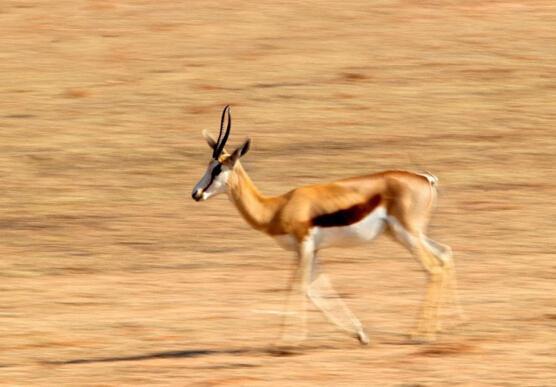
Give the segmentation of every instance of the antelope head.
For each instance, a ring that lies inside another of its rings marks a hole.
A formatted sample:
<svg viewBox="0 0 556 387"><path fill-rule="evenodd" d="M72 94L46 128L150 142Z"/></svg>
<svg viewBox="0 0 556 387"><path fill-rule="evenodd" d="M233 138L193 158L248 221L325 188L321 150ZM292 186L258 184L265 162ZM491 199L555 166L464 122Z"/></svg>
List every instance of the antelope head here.
<svg viewBox="0 0 556 387"><path fill-rule="evenodd" d="M209 146L212 150L212 157L203 176L195 186L192 192L192 198L196 201L205 200L220 193L226 192L228 181L234 172L234 168L240 158L248 152L250 145L250 139L247 139L241 146L237 148L230 154L224 149L230 133L231 127L231 121L230 108L228 104L224 109L222 113L219 136L216 141L207 131L203 131L203 135ZM225 131L224 124L227 117L227 123Z"/></svg>

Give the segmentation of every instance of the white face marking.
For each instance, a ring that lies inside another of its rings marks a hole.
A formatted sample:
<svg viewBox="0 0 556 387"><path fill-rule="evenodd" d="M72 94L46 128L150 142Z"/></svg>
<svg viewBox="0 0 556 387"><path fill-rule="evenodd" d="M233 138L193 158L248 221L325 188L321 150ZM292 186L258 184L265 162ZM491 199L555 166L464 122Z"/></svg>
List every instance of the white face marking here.
<svg viewBox="0 0 556 387"><path fill-rule="evenodd" d="M317 249L327 247L338 246L355 245L370 241L377 237L383 230L387 214L385 207L378 207L372 212L360 221L349 226L333 227L314 227L314 235L315 245Z"/></svg>
<svg viewBox="0 0 556 387"><path fill-rule="evenodd" d="M223 171L214 179L211 185L207 189L203 191L203 200L207 200L209 198L218 194L226 192L226 184L231 173L231 170L224 170L225 167L223 167Z"/></svg>
<svg viewBox="0 0 556 387"><path fill-rule="evenodd" d="M206 200L211 197L226 191L227 182L231 174L231 172L229 168L213 160L209 164L207 170L203 176L195 186L193 190L193 196L199 198L198 200ZM219 169L222 170L217 174L213 176L213 174Z"/></svg>

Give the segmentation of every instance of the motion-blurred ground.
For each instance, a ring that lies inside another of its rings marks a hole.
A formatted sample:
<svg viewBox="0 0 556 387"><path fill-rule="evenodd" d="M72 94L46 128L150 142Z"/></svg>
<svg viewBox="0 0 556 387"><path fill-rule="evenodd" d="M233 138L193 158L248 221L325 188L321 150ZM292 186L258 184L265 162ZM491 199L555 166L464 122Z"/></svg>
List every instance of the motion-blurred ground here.
<svg viewBox="0 0 556 387"><path fill-rule="evenodd" d="M316 2L206 1L59 1L3 0L0 6L0 383L7 385L347 385L404 386L463 385L546 386L556 384L556 273L554 225L555 193L556 8L553 1L320 1ZM313 313L311 338L292 356L272 356L265 349L277 338L287 279L294 259L263 235L250 230L224 196L199 205L190 199L190 190L203 172L210 153L199 133L205 128L216 131L222 106L233 104L234 130L231 145L251 135L254 147L243 163L263 192L275 195L299 185L391 168L428 169L440 177L442 193L429 235L452 246L457 260L462 299L471 323L444 333L436 345L404 346L423 292L424 276L408 253L386 237L358 249L324 251L322 260L335 285L370 332L371 345L363 348Z"/></svg>

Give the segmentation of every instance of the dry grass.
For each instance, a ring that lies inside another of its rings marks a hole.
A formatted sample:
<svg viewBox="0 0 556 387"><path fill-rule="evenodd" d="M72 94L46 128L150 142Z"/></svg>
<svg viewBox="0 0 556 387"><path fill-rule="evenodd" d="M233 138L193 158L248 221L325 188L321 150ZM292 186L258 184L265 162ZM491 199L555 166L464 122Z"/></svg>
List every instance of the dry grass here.
<svg viewBox="0 0 556 387"><path fill-rule="evenodd" d="M556 10L552 1L347 1L343 2L159 1L69 1L5 0L0 8L1 93L0 194L0 383L7 385L393 385L469 385L540 386L556 384L555 358L556 264L554 258L555 172ZM294 186L389 168L427 168L441 178L441 198L430 232L433 237L454 247L463 299L471 324L448 331L436 345L419 347L405 345L403 334L410 329L423 287L423 275L406 252L386 238L359 249L326 251L323 260L337 287L369 330L372 345L364 348L337 332L315 313L309 342L284 357L268 349L279 332L279 317L267 312L281 309L292 258L263 236L248 229L225 197L201 205L189 200L190 190L203 171L209 153L199 134L202 128L217 129L220 110L225 103L233 104L235 130L231 143L253 136L253 147L244 164L264 193L280 193Z"/></svg>

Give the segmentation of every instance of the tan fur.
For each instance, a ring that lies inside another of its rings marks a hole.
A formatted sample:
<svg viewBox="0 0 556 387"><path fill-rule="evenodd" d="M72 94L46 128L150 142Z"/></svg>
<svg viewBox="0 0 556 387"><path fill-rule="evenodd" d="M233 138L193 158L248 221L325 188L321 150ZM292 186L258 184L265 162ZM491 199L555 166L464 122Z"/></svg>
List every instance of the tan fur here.
<svg viewBox="0 0 556 387"><path fill-rule="evenodd" d="M254 228L270 235L292 234L298 241L302 241L309 231L312 219L321 214L330 213L364 202L378 193L385 199L380 205L386 207L389 214L396 217L406 229L416 231L426 226L431 213L431 204L435 198L435 191L431 189L430 183L424 176L405 171L389 171L363 176L344 179L329 183L306 186L292 190L282 195L270 197L261 194L243 168L240 162L237 162L228 183L231 198L245 220Z"/></svg>
<svg viewBox="0 0 556 387"><path fill-rule="evenodd" d="M278 196L266 196L261 194L241 165L239 158L249 150L250 139L230 155L224 150L218 154L218 160L212 160L204 176L194 188L192 195L195 200L205 199L225 190L240 213L250 226L275 238L284 248L296 250L298 255L297 269L293 275L289 300L297 299L295 304L300 305L302 327L295 332L305 332L305 314L307 297L332 323L357 338L364 344L369 342L361 324L337 294L327 277L315 268L319 245L326 238L338 242L346 241L354 235L360 239L370 240L380 234L386 225L389 233L413 254L427 274L427 287L414 337L427 340L434 338L438 325L437 315L446 287L449 296L462 316L457 300L454 264L450 248L427 237L426 229L436 198L437 177L404 171L387 171L297 188ZM205 137L210 147L216 149L216 142L205 132ZM230 120L228 107L224 110Z"/></svg>

